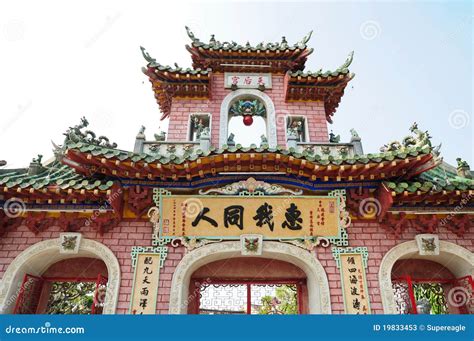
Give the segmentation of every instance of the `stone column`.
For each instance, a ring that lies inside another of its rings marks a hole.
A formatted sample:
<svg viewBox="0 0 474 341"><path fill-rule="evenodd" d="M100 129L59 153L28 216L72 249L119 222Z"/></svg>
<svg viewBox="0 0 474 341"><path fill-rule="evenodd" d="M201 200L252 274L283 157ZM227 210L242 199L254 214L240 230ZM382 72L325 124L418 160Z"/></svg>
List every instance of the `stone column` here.
<svg viewBox="0 0 474 341"><path fill-rule="evenodd" d="M361 139L358 135L356 136L353 135L351 138L350 142L353 146L354 154L359 155L363 155L363 149L361 141Z"/></svg>
<svg viewBox="0 0 474 341"><path fill-rule="evenodd" d="M143 153L144 147L144 143L146 139L145 135L143 132L139 132L136 137L134 148L134 153Z"/></svg>
<svg viewBox="0 0 474 341"><path fill-rule="evenodd" d="M210 135L208 131L204 130L205 131L201 132L199 140L200 145L200 149L205 152L210 150L211 143L210 139Z"/></svg>

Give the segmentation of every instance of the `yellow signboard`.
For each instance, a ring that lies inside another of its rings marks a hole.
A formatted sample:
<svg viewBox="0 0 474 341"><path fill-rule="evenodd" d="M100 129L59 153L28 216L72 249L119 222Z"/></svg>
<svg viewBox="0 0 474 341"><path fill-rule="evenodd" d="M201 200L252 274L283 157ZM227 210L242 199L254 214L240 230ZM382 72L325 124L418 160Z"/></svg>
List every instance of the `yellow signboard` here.
<svg viewBox="0 0 474 341"><path fill-rule="evenodd" d="M340 254L340 268L342 280L345 305L345 312L348 314L370 314L369 299L366 280L365 268L363 263L362 254L358 253L349 253L347 254Z"/></svg>
<svg viewBox="0 0 474 341"><path fill-rule="evenodd" d="M159 238L166 238L181 237L227 239L237 238L242 234L258 234L263 235L265 239L296 239L320 236L340 238L340 222L339 197L293 196L213 196L206 195L198 196L160 195L159 204Z"/></svg>
<svg viewBox="0 0 474 341"><path fill-rule="evenodd" d="M135 270L131 303L131 314L156 314L156 309L157 295L159 283L160 257L160 254L150 253L139 253L137 256L137 260Z"/></svg>

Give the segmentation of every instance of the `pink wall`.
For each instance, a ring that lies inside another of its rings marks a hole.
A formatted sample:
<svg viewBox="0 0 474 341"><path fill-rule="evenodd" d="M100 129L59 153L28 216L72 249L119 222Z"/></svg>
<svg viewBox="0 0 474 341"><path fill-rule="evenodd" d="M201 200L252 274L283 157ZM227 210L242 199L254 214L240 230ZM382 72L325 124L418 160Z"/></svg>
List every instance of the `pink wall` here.
<svg viewBox="0 0 474 341"><path fill-rule="evenodd" d="M152 227L150 223L142 221L126 221L121 223L113 230L101 236L96 232L86 228L81 231L85 238L93 239L109 247L117 257L120 264L122 276L117 313L121 314L128 313L133 276L133 270L131 266L131 246L151 246L151 239ZM367 277L372 313L383 313L379 289L378 276L379 267L383 257L390 249L404 241L409 241L413 240L418 231L411 229L405 232L402 239L396 239L394 235L380 227L376 221L355 221L348 229L350 243L351 247L367 246L369 253ZM7 232L0 240L0 276L2 277L8 266L19 253L35 243L44 240L58 237L60 232L59 227L52 227L36 236L23 225L14 230ZM336 268L336 264L330 248L318 248L316 252L317 257L325 269L328 277L331 295L331 301L333 313L343 313L344 310L339 270ZM163 314L167 313L172 276L185 251L183 247L174 248L169 246L169 253L164 266L160 274L160 282L157 309L157 313ZM474 231L467 232L461 239L445 228L437 230L440 239L453 242L474 252Z"/></svg>
<svg viewBox="0 0 474 341"><path fill-rule="evenodd" d="M226 95L232 91L224 88L224 74L220 73L212 74L212 87L211 99L173 99L169 121L168 136L168 141L184 141L188 140L187 134L188 130L188 118L191 113L199 112L212 114L211 141L214 146L218 146L219 134L219 127L220 121L219 117L221 104ZM302 115L307 117L310 142L328 142L328 131L323 102L285 102L284 85L283 87L284 75L272 75L272 88L264 91L272 100L274 104L276 112L277 132L277 141L279 145L286 145L284 116L289 114L294 115Z"/></svg>
<svg viewBox="0 0 474 341"><path fill-rule="evenodd" d="M84 278L97 278L99 274L103 276L108 277L107 267L103 261L99 259L93 258L81 257L76 258L72 258L59 261L50 266L42 275L44 277L50 277L75 278L79 279Z"/></svg>

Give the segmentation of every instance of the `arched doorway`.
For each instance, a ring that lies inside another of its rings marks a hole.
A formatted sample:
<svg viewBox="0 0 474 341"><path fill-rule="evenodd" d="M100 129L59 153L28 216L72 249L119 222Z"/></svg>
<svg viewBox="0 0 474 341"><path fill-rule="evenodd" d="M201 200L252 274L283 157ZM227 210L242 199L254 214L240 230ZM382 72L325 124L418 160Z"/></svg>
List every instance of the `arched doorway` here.
<svg viewBox="0 0 474 341"><path fill-rule="evenodd" d="M16 314L102 314L106 292L108 276L107 267L101 259L86 257L78 257L61 260L53 264L39 276L35 276L30 274L25 274L13 313Z"/></svg>
<svg viewBox="0 0 474 341"><path fill-rule="evenodd" d="M265 136L270 147L277 147L276 126L275 108L271 99L268 95L261 91L253 89L239 89L228 94L224 99L221 104L219 119L220 119L219 134L219 147L226 144L230 133L229 128L230 117L229 116L229 111L234 103L242 99L256 100L262 103L265 108L265 125L266 132Z"/></svg>
<svg viewBox="0 0 474 341"><path fill-rule="evenodd" d="M107 271L107 285L102 310L102 314L111 314L115 313L118 297L120 278L120 268L118 260L110 249L104 245L96 241L82 238L77 254L70 254L60 253L60 238L56 238L36 243L25 250L14 259L5 272L0 285L0 308L2 313L13 313L18 299L22 292L22 286L27 275L33 278L39 278L55 264L64 260L82 258L92 258L100 260L105 264ZM36 290L42 291L42 287L35 286Z"/></svg>
<svg viewBox="0 0 474 341"><path fill-rule="evenodd" d="M470 303L468 299L472 294L473 287L472 278L469 276L458 278L446 267L436 262L422 259L400 259L394 264L391 275L392 277L392 284L395 296L398 312L402 314L416 314L420 313L431 314L466 314L470 311L469 307Z"/></svg>
<svg viewBox="0 0 474 341"><path fill-rule="evenodd" d="M286 269L294 269L288 272L294 282L290 283L283 281L288 279L282 278L279 273L277 277L265 279L271 281L263 284L271 284L273 279L273 285L294 284L298 281L304 282L305 287L301 293L301 297L305 300L301 305L305 312L312 314L331 314L329 287L326 274L322 266L313 254L296 246L278 242L265 241L263 245L263 252L260 258L279 261L290 264ZM185 255L178 265L172 279L169 314L186 314L195 302L190 288L193 283L192 279L200 276L200 268L213 262L231 259L242 259L240 241L230 241L206 245L192 251ZM300 272L298 276L293 272L295 268Z"/></svg>
<svg viewBox="0 0 474 341"><path fill-rule="evenodd" d="M188 314L279 314L283 315L307 313L307 297L306 274L301 269L290 263L273 259L249 257L238 257L208 263L196 270L191 277L188 300Z"/></svg>
<svg viewBox="0 0 474 341"><path fill-rule="evenodd" d="M421 309L426 302L417 302L428 295L440 295L440 304L445 304L445 313L460 313L464 305L472 303L472 278L474 270L474 256L472 252L456 244L444 241L439 241L439 255L421 256L416 241L410 241L398 245L389 251L382 260L379 271L379 278L383 308L385 313L389 314L410 313L417 313L417 303ZM408 296L408 307L400 304L401 296ZM449 295L456 295L454 304L448 304ZM466 295L466 299L461 305L457 300L461 299L457 295ZM414 292L419 289L419 293Z"/></svg>

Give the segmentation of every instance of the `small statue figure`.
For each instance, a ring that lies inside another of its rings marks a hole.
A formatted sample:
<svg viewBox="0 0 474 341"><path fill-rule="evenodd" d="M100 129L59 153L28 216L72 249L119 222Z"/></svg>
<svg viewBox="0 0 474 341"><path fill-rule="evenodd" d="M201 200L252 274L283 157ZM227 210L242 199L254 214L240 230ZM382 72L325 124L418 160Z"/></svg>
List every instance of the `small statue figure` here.
<svg viewBox="0 0 474 341"><path fill-rule="evenodd" d="M145 126L142 125L138 133L138 135L143 135L145 131L146 127L145 129Z"/></svg>
<svg viewBox="0 0 474 341"><path fill-rule="evenodd" d="M39 154L38 153L37 158L33 158L32 163L35 163L41 165L41 163L43 155Z"/></svg>
<svg viewBox="0 0 474 341"><path fill-rule="evenodd" d="M469 179L473 178L472 177L469 164L465 161L460 158L458 158L456 159L457 163L457 172L458 176Z"/></svg>
<svg viewBox="0 0 474 341"><path fill-rule="evenodd" d="M196 116L194 116L193 119L193 127L195 131L196 135L196 140L198 140L204 128L204 125L202 120L203 119Z"/></svg>
<svg viewBox="0 0 474 341"><path fill-rule="evenodd" d="M359 139L360 137L355 129L351 128L350 131L351 135L351 139Z"/></svg>
<svg viewBox="0 0 474 341"><path fill-rule="evenodd" d="M268 140L267 138L263 133L260 138L261 138L261 145L265 145L268 144Z"/></svg>
<svg viewBox="0 0 474 341"><path fill-rule="evenodd" d="M231 132L227 139L227 145L230 146L234 146L235 144L235 140L234 142L235 135L232 133Z"/></svg>
<svg viewBox="0 0 474 341"><path fill-rule="evenodd" d="M301 140L302 126L302 122L298 120L294 120L289 127L288 126L287 133L288 137L292 136L297 138L299 142Z"/></svg>
<svg viewBox="0 0 474 341"><path fill-rule="evenodd" d="M166 137L166 132L162 131L161 130L159 134L156 134L155 132L154 137L157 142L160 142L165 141Z"/></svg>
<svg viewBox="0 0 474 341"><path fill-rule="evenodd" d="M338 135L336 136L331 130L331 133L329 135L329 142L334 143L339 143L340 141L340 135Z"/></svg>
<svg viewBox="0 0 474 341"><path fill-rule="evenodd" d="M468 168L470 167L468 163L460 158L458 158L456 159L457 163L457 167L460 168L464 168L464 167Z"/></svg>

